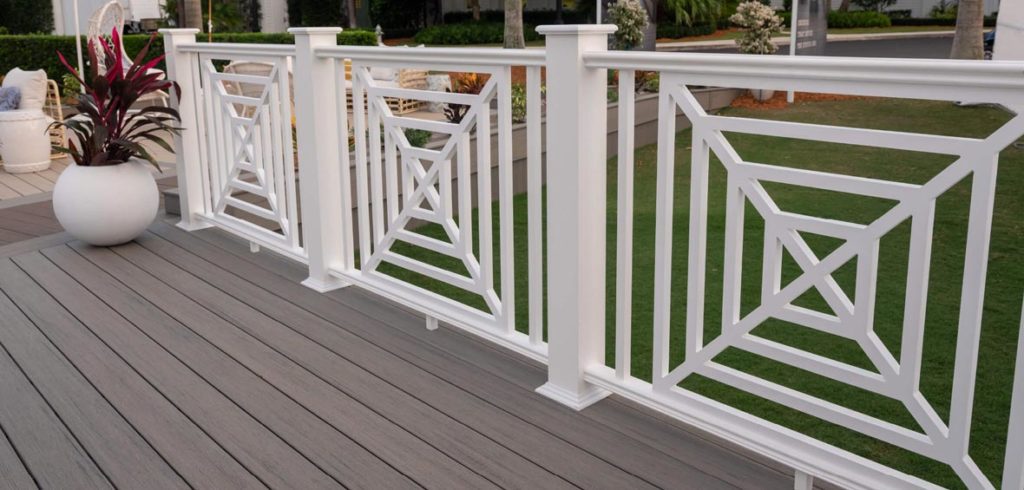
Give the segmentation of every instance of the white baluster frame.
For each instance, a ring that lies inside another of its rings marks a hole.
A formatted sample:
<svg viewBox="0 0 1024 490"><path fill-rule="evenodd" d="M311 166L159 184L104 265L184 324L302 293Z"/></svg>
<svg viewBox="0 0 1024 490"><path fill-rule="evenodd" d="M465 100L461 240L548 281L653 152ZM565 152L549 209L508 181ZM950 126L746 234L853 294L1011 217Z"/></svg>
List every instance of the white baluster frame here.
<svg viewBox="0 0 1024 490"><path fill-rule="evenodd" d="M295 55L292 46L193 44L180 47L181 52L194 53L198 65L191 82L193 87L202 87L202 97L196 97L197 130L199 134L200 162L204 208L200 218L203 222L219 227L301 262L308 260L300 241L295 162L293 151L291 90L289 76L290 59ZM216 65L233 61L267 62L272 68L267 76L223 72ZM264 87L259 97L250 97L228 88L248 84ZM252 220L231 214L232 208L260 219ZM239 199L234 193L245 193L256 198L249 200Z"/></svg>
<svg viewBox="0 0 1024 490"><path fill-rule="evenodd" d="M354 196L344 196L343 208L355 208L355 219L342 227L347 250L360 251L358 264L353 253L346 256L344 267L331 270L335 276L421 310L428 316L468 330L540 361L546 357L546 346L543 342L543 298L531 290L529 302L529 334L516 332L513 212L513 177L511 83L511 66L527 66L528 114L532 125L540 127L540 57L512 52L504 58L488 51L482 62L469 49L465 58L450 50L432 49L341 47L317 50L321 56L351 60L351 125L355 140L353 156L344 148L341 165L345 167L354 164L354 176L342 171L342 189L355 188ZM436 71L485 74L490 78L478 95L385 86L373 78L371 68L403 69L420 68ZM530 284L541 283L539 238L541 234L541 141L531 127L527 160L529 207ZM422 119L394 114L385 99L398 98L469 106L468 111L460 123ZM486 312L378 271L384 262L480 296L486 305ZM398 241L459 260L467 272L463 275L396 253L392 248ZM404 133L408 127L448 136L441 149L413 148ZM448 240L439 240L412 231L408 225L414 220L435 224L443 229ZM497 156L496 177L481 169L492 169L492 113L496 114ZM494 263L492 208L498 205L498 260ZM339 132L347 136L350 121L339 118ZM344 63L338 62L337 83L344 81ZM495 266L500 270L500 291L495 288ZM492 201L492 182L496 178L497 199ZM479 251L474 250L474 234L479 241Z"/></svg>
<svg viewBox="0 0 1024 490"><path fill-rule="evenodd" d="M587 380L792 464L795 469L855 488L920 488L934 485L752 416L677 386L691 375L703 376L949 465L970 488L995 488L972 460L968 451L998 153L1024 135L1023 90L947 87L924 91L893 83L884 71L875 75L876 80L855 85L839 76L821 80L770 72L779 62L757 69L744 57L732 57L733 70L722 69L723 60L690 56L695 63L690 67L669 55L638 57L595 53L587 60L596 68L621 67L620 78L631 80L634 69L660 70L656 265L653 385L629 375L629 298L618 298L615 366L590 369ZM985 139L974 139L708 115L687 88L688 84L783 88L785 81L799 81L802 90L945 100L969 99L1002 102L1019 114ZM966 178L971 178L972 188L950 421L947 425L918 390L935 199ZM729 144L725 131L957 156L957 160L924 184L918 185L745 162ZM913 431L722 365L713 359L728 348L737 348L899 401L924 431ZM686 331L684 363L670 367L671 284L675 117L678 109L693 123ZM872 329L879 238L908 219L912 224L903 331L899 360L890 353ZM703 338L706 260L708 168L713 153L727 170L725 256L722 335L708 341ZM781 211L763 187L765 181L888 199L896 205L872 223L858 224ZM853 340L860 346L878 372L870 371L759 337L750 331L770 317ZM739 312L744 213L747 201L765 221L763 303L744 316ZM842 239L845 243L824 257L817 257L800 236L801 231ZM830 274L853 258L857 260L855 302L838 286ZM814 287L836 314L819 313L790 303ZM630 170L631 134L620 133L620 184L631 186ZM790 253L803 275L781 288L780 268L783 251ZM1006 455L1007 468L1019 467L1024 435L1014 427ZM630 226L631 189L620 189L619 226ZM631 244L619 240L619 260L629 262ZM630 278L620 262L620 290L628 289ZM1008 469L1003 489L1024 478ZM1020 406L1023 373L1018 373L1015 401ZM629 127L632 114L626 109L619 117Z"/></svg>

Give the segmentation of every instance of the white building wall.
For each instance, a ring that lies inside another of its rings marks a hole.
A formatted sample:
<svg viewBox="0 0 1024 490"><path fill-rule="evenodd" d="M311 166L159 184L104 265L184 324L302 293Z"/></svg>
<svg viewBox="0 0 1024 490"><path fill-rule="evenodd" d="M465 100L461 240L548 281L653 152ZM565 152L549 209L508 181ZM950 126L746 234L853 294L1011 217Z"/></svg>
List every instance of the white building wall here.
<svg viewBox="0 0 1024 490"><path fill-rule="evenodd" d="M75 31L74 4L76 0L52 0L54 17L54 30L56 34L65 35L73 35ZM128 12L126 16L126 20L137 20L162 17L161 2L157 0L119 0ZM93 14L111 0L78 0L79 20L79 26L83 35L87 34L89 21Z"/></svg>

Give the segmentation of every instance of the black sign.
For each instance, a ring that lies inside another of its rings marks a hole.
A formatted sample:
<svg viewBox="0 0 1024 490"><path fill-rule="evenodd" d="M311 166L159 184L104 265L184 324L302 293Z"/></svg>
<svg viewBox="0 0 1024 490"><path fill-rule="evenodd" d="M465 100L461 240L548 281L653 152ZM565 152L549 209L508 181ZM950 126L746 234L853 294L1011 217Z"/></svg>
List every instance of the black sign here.
<svg viewBox="0 0 1024 490"><path fill-rule="evenodd" d="M794 11L796 15L796 32L795 55L824 55L827 35L827 22L829 6L827 0L794 0Z"/></svg>

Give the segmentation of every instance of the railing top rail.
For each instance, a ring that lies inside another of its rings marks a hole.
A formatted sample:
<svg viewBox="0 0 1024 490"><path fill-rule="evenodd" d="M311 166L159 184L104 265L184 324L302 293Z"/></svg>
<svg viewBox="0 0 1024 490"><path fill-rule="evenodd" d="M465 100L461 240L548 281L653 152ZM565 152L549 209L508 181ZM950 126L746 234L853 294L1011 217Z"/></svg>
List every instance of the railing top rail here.
<svg viewBox="0 0 1024 490"><path fill-rule="evenodd" d="M976 102L998 102L1013 106L1024 105L1024 63L1003 61L941 60L800 56L754 56L739 54L687 53L592 52L582 55L587 68L655 71L680 75L686 83L702 85L733 86L749 88L786 89L874 96L885 96L942 100L968 100Z"/></svg>
<svg viewBox="0 0 1024 490"><path fill-rule="evenodd" d="M295 46L290 44L260 44L238 43L191 43L178 46L178 50L182 52L191 53L232 55L258 55L291 56L295 55Z"/></svg>
<svg viewBox="0 0 1024 490"><path fill-rule="evenodd" d="M421 64L457 65L461 64L481 66L544 66L546 52L541 49L463 48L391 47L349 46L320 47L314 51L318 57L341 59L352 59L364 62L377 62L386 63L405 62Z"/></svg>

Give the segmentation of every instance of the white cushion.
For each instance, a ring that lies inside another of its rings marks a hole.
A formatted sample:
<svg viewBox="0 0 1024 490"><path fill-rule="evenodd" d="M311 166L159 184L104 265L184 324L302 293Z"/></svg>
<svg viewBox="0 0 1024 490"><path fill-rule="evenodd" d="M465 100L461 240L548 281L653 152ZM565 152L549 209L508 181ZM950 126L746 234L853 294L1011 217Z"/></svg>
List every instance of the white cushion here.
<svg viewBox="0 0 1024 490"><path fill-rule="evenodd" d="M15 86L20 88L21 94L21 101L18 109L42 109L45 104L47 88L47 78L45 70L29 71L25 71L18 68L14 68L7 73L2 86L7 87Z"/></svg>
<svg viewBox="0 0 1024 490"><path fill-rule="evenodd" d="M396 80L398 77L398 69L389 68L371 67L370 70L370 74L373 79L378 81L391 80Z"/></svg>

